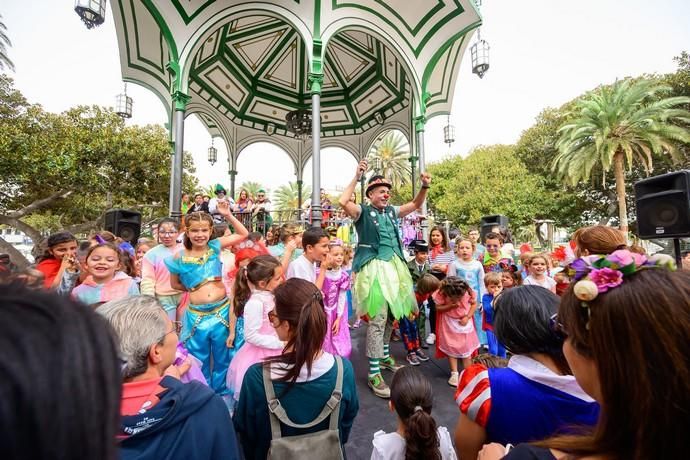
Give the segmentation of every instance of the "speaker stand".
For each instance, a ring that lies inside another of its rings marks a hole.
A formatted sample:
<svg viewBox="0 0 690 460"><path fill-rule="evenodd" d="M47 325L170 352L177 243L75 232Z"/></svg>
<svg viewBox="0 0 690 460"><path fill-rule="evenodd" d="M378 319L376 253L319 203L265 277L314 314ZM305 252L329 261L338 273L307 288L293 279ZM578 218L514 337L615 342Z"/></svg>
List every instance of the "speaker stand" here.
<svg viewBox="0 0 690 460"><path fill-rule="evenodd" d="M678 269L682 269L682 260L681 253L680 240L679 238L675 238L673 239L674 247L674 253Z"/></svg>

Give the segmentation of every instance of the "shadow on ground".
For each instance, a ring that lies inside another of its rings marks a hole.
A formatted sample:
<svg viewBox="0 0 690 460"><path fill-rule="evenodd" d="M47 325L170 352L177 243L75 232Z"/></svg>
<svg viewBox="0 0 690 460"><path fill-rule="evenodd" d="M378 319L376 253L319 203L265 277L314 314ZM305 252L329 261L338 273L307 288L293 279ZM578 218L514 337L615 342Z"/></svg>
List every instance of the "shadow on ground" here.
<svg viewBox="0 0 690 460"><path fill-rule="evenodd" d="M367 386L368 363L365 354L366 326L364 322L361 328L351 330L353 350L351 358L355 373L360 404L359 412L355 420L348 442L345 447L348 460L363 460L371 458L372 442L373 436L376 431L381 430L388 432L395 431L397 427L397 416L388 409L388 401L375 396ZM432 414L439 425L447 427L452 436L459 413L453 399L454 389L448 385L449 371L447 360L440 360L432 358L429 362L423 363L418 367L431 381L434 391L434 405ZM402 342L395 342L391 341L391 353L399 363L407 364L405 360L406 355ZM390 371L382 370L384 378L389 385L393 376ZM433 346L426 350L433 357Z"/></svg>

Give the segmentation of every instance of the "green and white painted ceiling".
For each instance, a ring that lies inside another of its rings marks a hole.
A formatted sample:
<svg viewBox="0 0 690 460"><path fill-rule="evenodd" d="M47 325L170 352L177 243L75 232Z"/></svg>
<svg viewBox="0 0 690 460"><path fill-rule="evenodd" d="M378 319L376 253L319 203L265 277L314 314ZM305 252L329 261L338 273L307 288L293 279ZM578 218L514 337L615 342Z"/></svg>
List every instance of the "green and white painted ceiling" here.
<svg viewBox="0 0 690 460"><path fill-rule="evenodd" d="M419 117L429 118L449 112L462 56L481 20L472 0L268 0L251 2L212 0L111 0L111 6L118 36L123 79L144 85L158 95L170 113L175 107L174 93L191 96L186 113L198 115L212 134L223 137L231 154L231 170L242 149L253 142L265 141L280 145L294 160L298 176L310 154L311 144L296 140L285 130L285 116L290 110L311 108L310 75L321 75L322 147L341 146L358 158L364 155L375 138L388 129L400 129L413 141L413 120Z"/></svg>

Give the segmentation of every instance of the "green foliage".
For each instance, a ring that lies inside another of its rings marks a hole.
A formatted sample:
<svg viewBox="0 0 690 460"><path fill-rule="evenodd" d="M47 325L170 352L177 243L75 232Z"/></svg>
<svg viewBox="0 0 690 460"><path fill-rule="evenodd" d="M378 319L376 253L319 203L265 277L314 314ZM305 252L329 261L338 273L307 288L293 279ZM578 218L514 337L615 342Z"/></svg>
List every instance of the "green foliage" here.
<svg viewBox="0 0 690 460"><path fill-rule="evenodd" d="M457 156L446 159L439 163L429 165L428 169L432 176L432 184L429 201L432 206L434 213L442 215L462 227L477 225L482 215L501 214L509 216L513 226L531 225L534 218L543 218L546 214L545 204L549 198L549 194L542 188L540 179L529 171L516 156L514 147L504 145L481 146L473 150L467 158Z"/></svg>
<svg viewBox="0 0 690 460"><path fill-rule="evenodd" d="M8 47L12 45L10 40L6 32L7 28L2 20L2 16L0 13L0 70L5 70L5 68L14 71L14 66L13 62L9 59L8 52Z"/></svg>
<svg viewBox="0 0 690 460"><path fill-rule="evenodd" d="M368 161L370 166L376 173L381 174L390 180L394 188L398 188L403 185L409 183L411 178L411 166L409 160L409 145L403 134L398 131L390 131L373 145L368 155Z"/></svg>
<svg viewBox="0 0 690 460"><path fill-rule="evenodd" d="M239 192L243 189L247 190L249 195L253 199L255 199L257 194L258 190L263 189L268 191L263 185L257 182L247 181L248 182L243 182L239 189L236 190L236 195L239 196ZM212 193L211 196L215 196Z"/></svg>
<svg viewBox="0 0 690 460"><path fill-rule="evenodd" d="M286 185L282 185L277 188L273 195L273 208L277 210L290 210L299 209L301 204L299 202L297 182L290 182ZM308 185L303 185L302 194L302 199L305 200L311 196L311 187Z"/></svg>
<svg viewBox="0 0 690 460"><path fill-rule="evenodd" d="M97 219L107 206L128 208L135 207L153 207L161 214L167 214L170 174L170 147L166 131L160 126L125 126L123 120L109 109L96 106L78 106L60 114L47 113L40 106L29 104L14 87L10 77L0 76L0 183L0 216L6 216L40 200L45 200L59 192L64 192L64 199L51 199L38 209L41 213L51 217L47 221L36 218L35 222L55 222L63 227ZM183 186L193 189L197 181L192 175L195 171L191 156L185 154Z"/></svg>

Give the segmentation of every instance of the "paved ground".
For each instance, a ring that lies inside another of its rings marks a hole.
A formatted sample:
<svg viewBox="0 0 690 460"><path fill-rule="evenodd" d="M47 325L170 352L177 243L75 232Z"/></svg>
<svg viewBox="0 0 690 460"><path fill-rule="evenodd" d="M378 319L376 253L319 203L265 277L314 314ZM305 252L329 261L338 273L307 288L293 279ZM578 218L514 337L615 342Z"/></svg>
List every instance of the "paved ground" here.
<svg viewBox="0 0 690 460"><path fill-rule="evenodd" d="M397 428L397 415L388 410L388 400L381 399L375 396L367 386L366 380L368 365L364 351L366 331L365 322L361 328L351 330L353 350L351 358L357 380L360 408L348 441L346 445L346 452L348 460L360 460L369 459L371 455L373 434L380 429L390 433ZM447 360L432 359L418 367L431 380L434 390L434 405L432 414L439 425L446 426L452 435L458 418L459 412L453 400L454 389L448 385L449 371ZM405 358L406 354L402 342L391 342L391 353L399 363L406 363ZM383 376L389 385L391 381L392 375L388 370L383 370ZM428 354L432 356L433 346Z"/></svg>

